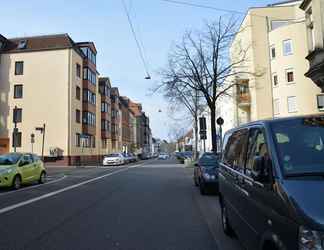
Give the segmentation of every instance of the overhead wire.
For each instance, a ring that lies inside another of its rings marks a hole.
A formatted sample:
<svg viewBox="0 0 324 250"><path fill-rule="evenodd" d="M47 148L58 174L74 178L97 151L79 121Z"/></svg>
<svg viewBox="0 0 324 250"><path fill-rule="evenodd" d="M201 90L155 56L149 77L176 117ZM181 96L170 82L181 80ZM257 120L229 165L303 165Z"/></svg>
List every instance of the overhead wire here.
<svg viewBox="0 0 324 250"><path fill-rule="evenodd" d="M143 50L139 41L137 37L133 23L131 19L129 11L125 2L125 0L121 0L125 13L127 17L127 19L131 29L132 35L134 39L139 52L140 57L147 75L145 78L146 79L151 79L150 73L149 75L148 65L145 58Z"/></svg>
<svg viewBox="0 0 324 250"><path fill-rule="evenodd" d="M235 14L243 15L256 16L254 17L269 18L278 19L278 17L274 17L266 15L252 14L251 13L247 14L247 12L240 11L228 9L226 8L222 8L206 5L198 4L184 1L172 0L161 0L161 1L175 4L182 5L199 8L209 9L221 12L225 12ZM269 7L271 7L270 5Z"/></svg>

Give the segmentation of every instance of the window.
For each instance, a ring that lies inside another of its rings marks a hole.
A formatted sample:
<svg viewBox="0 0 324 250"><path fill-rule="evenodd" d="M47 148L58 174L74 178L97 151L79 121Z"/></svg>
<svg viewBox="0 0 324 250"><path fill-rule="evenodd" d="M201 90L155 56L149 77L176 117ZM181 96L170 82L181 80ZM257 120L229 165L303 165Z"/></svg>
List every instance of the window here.
<svg viewBox="0 0 324 250"><path fill-rule="evenodd" d="M96 103L96 95L94 93L87 89L84 89L83 92L83 102L87 102L92 104L95 105Z"/></svg>
<svg viewBox="0 0 324 250"><path fill-rule="evenodd" d="M101 130L104 131L109 131L109 122L106 120L101 120Z"/></svg>
<svg viewBox="0 0 324 250"><path fill-rule="evenodd" d="M80 109L79 111L77 108L76 113L76 123L80 123L81 117Z"/></svg>
<svg viewBox="0 0 324 250"><path fill-rule="evenodd" d="M226 164L230 167L234 168L236 170L241 171L243 172L245 160L246 152L246 146L248 131L247 129L243 129L235 132L229 137L225 147L224 162Z"/></svg>
<svg viewBox="0 0 324 250"><path fill-rule="evenodd" d="M81 137L80 133L76 133L75 138L75 143L76 147L80 147L81 143Z"/></svg>
<svg viewBox="0 0 324 250"><path fill-rule="evenodd" d="M12 147L21 147L21 143L22 133L20 132L16 133L13 133L12 136Z"/></svg>
<svg viewBox="0 0 324 250"><path fill-rule="evenodd" d="M294 78L294 70L292 69L287 69L286 72L286 80L288 84L294 83L295 79Z"/></svg>
<svg viewBox="0 0 324 250"><path fill-rule="evenodd" d="M86 58L94 64L96 64L96 55L91 49L87 47L85 47L81 48L81 49L86 57L88 57Z"/></svg>
<svg viewBox="0 0 324 250"><path fill-rule="evenodd" d="M24 71L24 62L22 61L18 61L16 62L15 63L15 75L23 75Z"/></svg>
<svg viewBox="0 0 324 250"><path fill-rule="evenodd" d="M250 131L248 147L247 161L246 164L246 174L252 177L253 177L253 173L258 169L254 169L254 161L256 157L263 157L266 163L270 158L268 151L267 143L266 143L264 134L260 128L251 128Z"/></svg>
<svg viewBox="0 0 324 250"><path fill-rule="evenodd" d="M22 122L22 109L20 108L16 108L15 110L14 108L13 115L13 122L16 123L14 122L18 123Z"/></svg>
<svg viewBox="0 0 324 250"><path fill-rule="evenodd" d="M273 104L274 111L274 115L278 115L280 113L280 109L279 104L280 103L279 99L274 99Z"/></svg>
<svg viewBox="0 0 324 250"><path fill-rule="evenodd" d="M14 85L14 98L17 99L22 98L23 96L23 85Z"/></svg>
<svg viewBox="0 0 324 250"><path fill-rule="evenodd" d="M90 81L90 83L93 83L91 84L96 85L96 73L94 72L90 69L86 67L82 70L84 71L83 75L83 79L86 80Z"/></svg>
<svg viewBox="0 0 324 250"><path fill-rule="evenodd" d="M287 40L283 41L283 55L286 56L291 55L293 54L292 41L293 40Z"/></svg>
<svg viewBox="0 0 324 250"><path fill-rule="evenodd" d="M276 57L276 50L274 45L273 44L270 48L270 53L271 59L275 59Z"/></svg>
<svg viewBox="0 0 324 250"><path fill-rule="evenodd" d="M17 47L19 49L26 49L27 45L27 40L20 40Z"/></svg>
<svg viewBox="0 0 324 250"><path fill-rule="evenodd" d="M94 113L86 111L84 111L83 114L83 124L87 124L87 125L95 127L96 125L96 117Z"/></svg>
<svg viewBox="0 0 324 250"><path fill-rule="evenodd" d="M289 113L292 113L297 112L297 97L295 96L291 96L287 98L288 110Z"/></svg>
<svg viewBox="0 0 324 250"><path fill-rule="evenodd" d="M77 86L76 89L76 99L79 100L81 99L81 92L80 87Z"/></svg>
<svg viewBox="0 0 324 250"><path fill-rule="evenodd" d="M81 68L80 64L76 63L76 73L77 77L81 78Z"/></svg>
<svg viewBox="0 0 324 250"><path fill-rule="evenodd" d="M106 102L102 102L101 105L101 112L107 113L108 111L108 103Z"/></svg>
<svg viewBox="0 0 324 250"><path fill-rule="evenodd" d="M324 111L324 95L318 95L317 98L317 104L318 108L320 111Z"/></svg>
<svg viewBox="0 0 324 250"><path fill-rule="evenodd" d="M107 148L108 144L108 140L106 139L102 139L102 147L103 149Z"/></svg>
<svg viewBox="0 0 324 250"><path fill-rule="evenodd" d="M289 21L285 20L273 20L275 21L271 21L271 30L274 30L281 27L285 26L289 24Z"/></svg>
<svg viewBox="0 0 324 250"><path fill-rule="evenodd" d="M273 86L276 87L278 86L278 75L275 73L273 73Z"/></svg>

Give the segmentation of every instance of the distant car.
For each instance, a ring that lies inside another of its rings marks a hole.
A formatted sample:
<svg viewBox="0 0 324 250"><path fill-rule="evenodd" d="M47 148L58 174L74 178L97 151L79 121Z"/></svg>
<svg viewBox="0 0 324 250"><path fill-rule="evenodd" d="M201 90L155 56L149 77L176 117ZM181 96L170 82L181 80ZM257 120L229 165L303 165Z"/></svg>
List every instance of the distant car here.
<svg viewBox="0 0 324 250"><path fill-rule="evenodd" d="M46 171L43 163L41 159L37 156L33 154L27 153L11 153L5 154L0 156L0 187L11 187L15 189L19 189L22 184L26 184L38 181L41 184L46 182Z"/></svg>
<svg viewBox="0 0 324 250"><path fill-rule="evenodd" d="M122 165L126 163L126 160L123 154L121 153L114 153L112 154L111 154L104 156L103 163L104 166L118 165Z"/></svg>
<svg viewBox="0 0 324 250"><path fill-rule="evenodd" d="M206 195L208 191L211 191L218 192L218 177L219 159L220 157L214 153L210 152L211 153L207 152L200 157L198 161L195 165L194 172L194 181L195 185L199 187L201 195Z"/></svg>
<svg viewBox="0 0 324 250"><path fill-rule="evenodd" d="M132 153L128 153L128 156L130 160L130 162L136 162L137 161L137 157Z"/></svg>
<svg viewBox="0 0 324 250"><path fill-rule="evenodd" d="M175 154L178 160L182 163L184 163L185 159L189 159L193 157L193 152L191 151L186 151L182 152L176 152L176 154Z"/></svg>
<svg viewBox="0 0 324 250"><path fill-rule="evenodd" d="M159 153L158 159L161 160L167 160L169 157L169 155L165 153L161 153L160 155Z"/></svg>

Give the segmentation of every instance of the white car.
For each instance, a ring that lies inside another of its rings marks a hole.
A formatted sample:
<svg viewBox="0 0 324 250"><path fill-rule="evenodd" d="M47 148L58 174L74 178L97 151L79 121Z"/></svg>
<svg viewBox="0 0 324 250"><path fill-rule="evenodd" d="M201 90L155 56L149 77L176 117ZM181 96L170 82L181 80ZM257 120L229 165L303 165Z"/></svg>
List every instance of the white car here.
<svg viewBox="0 0 324 250"><path fill-rule="evenodd" d="M122 153L115 153L111 154L104 156L103 160L103 164L104 166L121 165L125 164L125 158Z"/></svg>
<svg viewBox="0 0 324 250"><path fill-rule="evenodd" d="M160 155L159 153L158 159L163 160L167 160L169 157L169 155L165 153L161 153Z"/></svg>

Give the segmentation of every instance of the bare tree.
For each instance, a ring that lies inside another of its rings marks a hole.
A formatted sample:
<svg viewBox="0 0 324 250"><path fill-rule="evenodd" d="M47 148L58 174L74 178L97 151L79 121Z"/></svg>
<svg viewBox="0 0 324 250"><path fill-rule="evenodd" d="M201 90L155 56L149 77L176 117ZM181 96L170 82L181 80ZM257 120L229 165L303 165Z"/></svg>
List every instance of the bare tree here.
<svg viewBox="0 0 324 250"><path fill-rule="evenodd" d="M198 155L198 117L202 110L203 106L201 103L202 97L199 91L195 90L184 85L180 85L175 82L169 81L171 82L165 82L161 85L157 87L157 91L158 90L163 93L164 96L169 103L169 108L172 114L177 113L181 113L184 108L189 114L189 118L194 125L194 133L195 137L194 144L194 158L196 159ZM185 120L182 116L181 119L175 119L178 123L181 122L183 126ZM167 74L167 72L161 71L161 75ZM177 139L181 138L179 136ZM183 136L184 134L180 135Z"/></svg>
<svg viewBox="0 0 324 250"><path fill-rule="evenodd" d="M177 92L167 93L173 95L182 92L181 99L192 98L192 93L198 93L198 95L202 95L210 110L211 118L211 134L213 151L217 153L216 107L217 101L222 97L228 95L228 91L237 84L235 80L236 76L247 73L242 70L241 66L246 59L247 51L241 48L236 59L230 58L230 48L234 38L238 34L237 23L234 18L226 19L220 17L216 22L210 23L206 23L205 30L197 32L186 32L181 42L175 45L169 54L168 65L162 72L162 85L167 91L176 90Z"/></svg>

